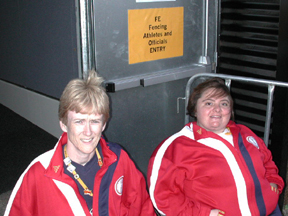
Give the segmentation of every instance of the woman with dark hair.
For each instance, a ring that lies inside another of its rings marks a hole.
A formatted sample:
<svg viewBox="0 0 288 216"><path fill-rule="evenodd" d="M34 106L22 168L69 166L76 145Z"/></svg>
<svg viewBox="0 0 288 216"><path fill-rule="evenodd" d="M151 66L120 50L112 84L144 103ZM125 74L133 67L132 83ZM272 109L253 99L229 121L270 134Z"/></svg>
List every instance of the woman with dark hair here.
<svg viewBox="0 0 288 216"><path fill-rule="evenodd" d="M191 117L195 117L196 121L188 123L181 131L164 140L155 150L150 159L148 170L148 182L151 199L155 207L161 215L174 216L180 215L207 216L253 216L282 215L277 205L279 196L283 189L284 183L282 179L278 174L278 170L272 159L271 153L267 148L263 140L258 137L248 128L232 121L234 115L233 110L233 101L229 90L221 79L213 78L198 85L190 96L187 111Z"/></svg>

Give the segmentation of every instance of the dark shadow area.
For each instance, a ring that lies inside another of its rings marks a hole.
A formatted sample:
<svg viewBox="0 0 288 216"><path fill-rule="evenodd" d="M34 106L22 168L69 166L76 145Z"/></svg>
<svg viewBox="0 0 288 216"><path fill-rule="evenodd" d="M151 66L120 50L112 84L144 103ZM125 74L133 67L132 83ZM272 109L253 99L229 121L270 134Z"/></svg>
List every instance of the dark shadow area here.
<svg viewBox="0 0 288 216"><path fill-rule="evenodd" d="M12 189L18 179L22 173L34 158L48 150L54 147L58 139L27 120L1 104L0 105L1 122L0 127L0 145L1 149L0 154L1 162L0 171L5 177L1 178L0 183L0 194Z"/></svg>

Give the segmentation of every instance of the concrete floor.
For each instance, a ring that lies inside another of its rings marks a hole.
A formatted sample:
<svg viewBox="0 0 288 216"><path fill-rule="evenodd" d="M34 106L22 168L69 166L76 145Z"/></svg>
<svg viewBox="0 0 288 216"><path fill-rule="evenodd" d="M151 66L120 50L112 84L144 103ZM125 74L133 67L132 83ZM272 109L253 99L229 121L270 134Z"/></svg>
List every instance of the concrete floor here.
<svg viewBox="0 0 288 216"><path fill-rule="evenodd" d="M11 192L12 191L8 191L6 192L1 194L0 197L0 214L1 216L4 215L4 212L10 196Z"/></svg>

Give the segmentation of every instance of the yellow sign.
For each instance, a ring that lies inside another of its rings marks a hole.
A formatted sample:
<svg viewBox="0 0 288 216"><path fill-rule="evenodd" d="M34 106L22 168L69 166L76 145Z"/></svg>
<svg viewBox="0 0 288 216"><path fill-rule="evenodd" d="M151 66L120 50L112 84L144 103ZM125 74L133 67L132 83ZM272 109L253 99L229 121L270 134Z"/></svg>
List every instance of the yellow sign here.
<svg viewBox="0 0 288 216"><path fill-rule="evenodd" d="M166 8L144 9L128 10L128 25L129 47L129 64L168 58L174 57L183 56L183 27L184 11L183 7L176 7L172 8Z"/></svg>

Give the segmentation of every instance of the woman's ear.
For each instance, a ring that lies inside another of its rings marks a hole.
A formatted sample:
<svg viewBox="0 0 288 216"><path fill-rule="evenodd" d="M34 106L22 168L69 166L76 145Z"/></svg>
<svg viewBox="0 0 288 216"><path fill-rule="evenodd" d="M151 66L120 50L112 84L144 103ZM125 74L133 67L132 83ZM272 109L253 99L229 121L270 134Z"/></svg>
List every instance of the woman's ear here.
<svg viewBox="0 0 288 216"><path fill-rule="evenodd" d="M106 127L106 122L102 127L102 133L104 131Z"/></svg>
<svg viewBox="0 0 288 216"><path fill-rule="evenodd" d="M61 121L59 121L60 125L60 129L61 128L63 132L67 132L67 126Z"/></svg>

